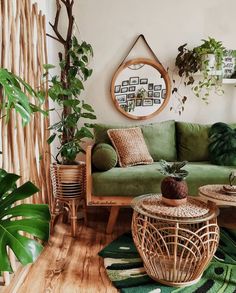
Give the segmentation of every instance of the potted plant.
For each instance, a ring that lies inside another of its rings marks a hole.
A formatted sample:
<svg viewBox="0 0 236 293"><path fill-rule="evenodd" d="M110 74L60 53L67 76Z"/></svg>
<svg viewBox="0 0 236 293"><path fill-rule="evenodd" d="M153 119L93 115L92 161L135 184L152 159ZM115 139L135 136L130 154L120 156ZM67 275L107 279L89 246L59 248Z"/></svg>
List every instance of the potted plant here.
<svg viewBox="0 0 236 293"><path fill-rule="evenodd" d="M68 191L70 186L75 186L77 183L77 188L81 190L82 179L81 175L84 171L84 165L76 161L76 157L78 153L85 152L82 145L85 138L93 138L93 134L91 131L93 124L87 122L92 119L96 119L92 106L86 103L79 97L84 88L84 82L92 75L92 70L88 67L89 59L93 55L93 51L91 45L85 42L79 43L77 38L73 33L74 25L73 6L75 1L65 0L56 0L57 10L54 24L50 24L56 36L48 35L60 43L63 47L63 52L59 53L60 76L55 75L50 78L49 85L49 97L62 109L61 113L58 113L59 119L55 124L50 127L52 133L47 142L52 143L56 137L59 143L58 152L55 158L56 160L52 168L52 178L56 188L66 195L72 194ZM58 31L58 25L60 20L62 4L66 7L68 22L66 38ZM45 65L46 75L49 69L55 67L51 65ZM77 178L81 178L79 182Z"/></svg>
<svg viewBox="0 0 236 293"><path fill-rule="evenodd" d="M37 187L29 181L19 187L15 184L21 177L13 173L9 173L0 168L0 233L1 237L0 246L1 255L0 268L0 273L6 271L12 272L11 263L7 251L7 246L11 249L21 264L25 265L34 262L44 247L36 239L46 241L49 236L49 227L50 215L48 205L28 204L18 204L18 202L30 197L38 191ZM10 117L10 112L13 108L21 117L24 125L30 122L31 116L33 112L40 111L40 107L30 102L27 94L36 98L42 101L42 94L38 95L32 87L19 77L10 72L4 68L0 68L0 92L1 99L0 104L1 118L6 117L5 121L8 122ZM28 233L23 235L22 232ZM29 235L33 236L31 239Z"/></svg>
<svg viewBox="0 0 236 293"><path fill-rule="evenodd" d="M202 40L203 44L192 49L188 49L186 43L178 48L179 53L176 58L175 64L178 70L178 74L184 82L185 87L190 85L192 90L196 97L201 98L204 102L208 103L208 98L211 92L213 91L219 95L223 95L222 82L222 63L224 55L226 50L221 41L218 41L210 37L206 40ZM186 100L186 96L181 97L179 93L179 87L175 86L175 79L174 82L174 87L171 94L178 94L178 98L182 107ZM197 72L201 72L201 75L197 75Z"/></svg>
<svg viewBox="0 0 236 293"><path fill-rule="evenodd" d="M214 76L214 74L218 75L215 71L220 70L221 72L222 68L222 63L224 55L226 51L226 50L221 41L218 41L213 38L209 37L207 40L203 39L202 40L203 44L195 48L194 49L194 50L201 59L202 64L201 65L201 70L204 71L208 71L209 74L213 73Z"/></svg>
<svg viewBox="0 0 236 293"><path fill-rule="evenodd" d="M187 161L179 162L171 164L172 163L168 163L164 160L160 160L160 163L161 169L159 169L160 173L166 176L168 176L167 177L163 179L161 183L162 201L166 204L172 206L178 206L186 202L187 201L188 191L188 187L186 182L185 179L188 175L188 171L181 169L186 165Z"/></svg>
<svg viewBox="0 0 236 293"><path fill-rule="evenodd" d="M203 78L198 83L198 84L193 87L193 91L197 97L202 97L203 100L207 101L211 91L213 90L219 95L223 95L222 82L222 64L224 55L226 50L221 41L218 41L213 38L209 37L208 40L202 39L203 44L193 49L198 55L201 62L201 71Z"/></svg>

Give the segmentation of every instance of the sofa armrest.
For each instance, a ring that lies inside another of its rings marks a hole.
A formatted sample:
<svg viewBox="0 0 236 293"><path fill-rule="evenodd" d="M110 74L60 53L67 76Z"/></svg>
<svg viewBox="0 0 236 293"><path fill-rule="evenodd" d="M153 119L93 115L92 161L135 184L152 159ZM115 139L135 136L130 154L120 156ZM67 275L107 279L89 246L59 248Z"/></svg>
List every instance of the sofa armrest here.
<svg viewBox="0 0 236 293"><path fill-rule="evenodd" d="M90 204L92 200L92 160L92 151L93 145L88 145L86 149L86 201L87 205L91 205Z"/></svg>

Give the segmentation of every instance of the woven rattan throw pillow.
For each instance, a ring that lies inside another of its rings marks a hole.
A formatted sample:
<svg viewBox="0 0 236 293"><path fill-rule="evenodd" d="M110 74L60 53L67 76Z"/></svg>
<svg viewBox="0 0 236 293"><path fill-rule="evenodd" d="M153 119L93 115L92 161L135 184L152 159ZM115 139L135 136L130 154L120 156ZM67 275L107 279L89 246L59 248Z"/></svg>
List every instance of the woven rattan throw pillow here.
<svg viewBox="0 0 236 293"><path fill-rule="evenodd" d="M133 128L121 129L111 129L107 131L109 137L111 141L117 152L120 167L125 167L137 165L142 164L149 164L153 163L153 159L150 155L143 136L141 129L137 127Z"/></svg>

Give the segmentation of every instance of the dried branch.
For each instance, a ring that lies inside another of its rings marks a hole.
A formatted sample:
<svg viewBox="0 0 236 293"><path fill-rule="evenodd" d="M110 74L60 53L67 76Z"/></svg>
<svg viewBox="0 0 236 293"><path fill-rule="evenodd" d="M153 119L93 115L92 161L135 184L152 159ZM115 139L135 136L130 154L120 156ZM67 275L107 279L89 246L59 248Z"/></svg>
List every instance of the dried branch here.
<svg viewBox="0 0 236 293"><path fill-rule="evenodd" d="M55 37L50 34L47 33L46 36L47 36L59 42L61 41L59 39Z"/></svg>
<svg viewBox="0 0 236 293"><path fill-rule="evenodd" d="M54 40L55 39L64 45L66 44L66 40L63 37L59 32L58 29L58 25L61 11L61 7L60 0L56 0L57 9L55 18L54 23L53 25L50 21L49 23L57 37L56 39L54 36ZM63 0L63 4L64 2L64 0ZM52 36L50 35L49 35L50 37Z"/></svg>

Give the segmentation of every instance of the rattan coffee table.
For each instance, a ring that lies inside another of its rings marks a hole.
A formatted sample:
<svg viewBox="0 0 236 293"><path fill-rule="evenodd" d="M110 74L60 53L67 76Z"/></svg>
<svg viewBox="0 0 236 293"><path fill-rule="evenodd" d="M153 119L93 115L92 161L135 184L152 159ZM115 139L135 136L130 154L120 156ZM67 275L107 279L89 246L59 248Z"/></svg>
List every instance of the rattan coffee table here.
<svg viewBox="0 0 236 293"><path fill-rule="evenodd" d="M189 198L186 204L176 207L171 207L164 204L161 200L161 195L153 194L136 197L132 202L132 206L134 210L132 222L132 233L135 245L144 263L144 267L151 278L163 284L179 287L191 285L197 282L201 277L204 270L211 260L217 248L219 240L219 228L217 224L218 209L213 202L205 203L193 198Z"/></svg>

